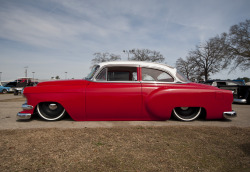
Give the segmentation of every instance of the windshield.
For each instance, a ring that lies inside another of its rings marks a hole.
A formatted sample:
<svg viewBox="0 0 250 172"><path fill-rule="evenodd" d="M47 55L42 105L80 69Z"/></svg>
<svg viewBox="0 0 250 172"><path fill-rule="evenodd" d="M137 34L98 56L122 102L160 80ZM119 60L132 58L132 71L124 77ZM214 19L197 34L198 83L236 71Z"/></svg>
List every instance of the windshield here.
<svg viewBox="0 0 250 172"><path fill-rule="evenodd" d="M15 87L17 84L17 82L11 82L4 84L4 87Z"/></svg>
<svg viewBox="0 0 250 172"><path fill-rule="evenodd" d="M177 78L182 81L185 82L191 82L183 75L185 74L180 73L182 72L177 71L176 74Z"/></svg>
<svg viewBox="0 0 250 172"><path fill-rule="evenodd" d="M98 70L100 66L99 65L95 65L95 67L94 65L91 71L87 76L87 77L84 78L87 80L91 80L95 74L97 70Z"/></svg>

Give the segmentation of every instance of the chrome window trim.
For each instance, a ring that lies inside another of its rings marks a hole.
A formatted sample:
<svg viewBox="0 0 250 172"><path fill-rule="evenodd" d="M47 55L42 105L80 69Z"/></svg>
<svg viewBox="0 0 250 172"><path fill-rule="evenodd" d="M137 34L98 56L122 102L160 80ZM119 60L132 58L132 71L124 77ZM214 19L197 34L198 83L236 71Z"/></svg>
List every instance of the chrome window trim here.
<svg viewBox="0 0 250 172"><path fill-rule="evenodd" d="M178 82L166 82L152 81L141 81L142 84L147 84L145 83L152 84L185 84L187 83L176 81Z"/></svg>
<svg viewBox="0 0 250 172"><path fill-rule="evenodd" d="M93 81L91 82L105 83L142 83L139 81Z"/></svg>

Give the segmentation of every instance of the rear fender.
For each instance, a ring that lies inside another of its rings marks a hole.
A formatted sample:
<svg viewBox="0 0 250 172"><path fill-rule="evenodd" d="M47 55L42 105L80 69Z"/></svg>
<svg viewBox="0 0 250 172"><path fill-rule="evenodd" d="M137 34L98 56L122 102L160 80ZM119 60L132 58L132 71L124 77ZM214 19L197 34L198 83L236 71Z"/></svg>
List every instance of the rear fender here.
<svg viewBox="0 0 250 172"><path fill-rule="evenodd" d="M172 110L176 107L201 107L205 109L207 112L207 109L212 107L215 103L214 104L215 98L215 92L213 91L201 89L202 90L196 89L159 89L152 91L148 96L145 102L145 105L148 112L149 113L154 116L161 118L169 119L171 116Z"/></svg>

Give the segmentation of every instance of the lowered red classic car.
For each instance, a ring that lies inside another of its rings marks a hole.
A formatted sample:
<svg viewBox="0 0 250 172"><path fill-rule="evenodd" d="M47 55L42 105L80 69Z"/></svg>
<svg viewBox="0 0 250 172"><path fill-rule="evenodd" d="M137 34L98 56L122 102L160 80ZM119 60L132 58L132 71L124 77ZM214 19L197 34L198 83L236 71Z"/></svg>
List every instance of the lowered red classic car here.
<svg viewBox="0 0 250 172"><path fill-rule="evenodd" d="M87 77L82 80L71 80L51 81L39 83L37 86L24 88L23 93L27 100L25 104L22 105L23 111L17 114L18 119L30 119L33 114L37 113L42 119L50 121L59 120L63 118L68 113L72 119L78 121L88 121L143 120L167 120L172 116L182 121L191 121L196 119L202 114L207 119L219 119L235 117L237 112L232 111L233 96L232 91L224 90L214 87L190 82L180 73L176 69L166 65L147 62L125 61L127 62L105 62L95 66Z"/></svg>

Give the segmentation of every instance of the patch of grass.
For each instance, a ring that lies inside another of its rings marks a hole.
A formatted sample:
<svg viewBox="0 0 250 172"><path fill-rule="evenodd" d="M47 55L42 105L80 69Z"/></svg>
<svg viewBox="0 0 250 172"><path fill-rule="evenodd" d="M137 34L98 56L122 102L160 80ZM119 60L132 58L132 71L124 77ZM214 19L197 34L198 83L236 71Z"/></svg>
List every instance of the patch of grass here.
<svg viewBox="0 0 250 172"><path fill-rule="evenodd" d="M94 145L98 146L102 146L105 145L105 144L101 142L98 142L94 143Z"/></svg>
<svg viewBox="0 0 250 172"><path fill-rule="evenodd" d="M228 128L212 127L176 127L140 127L118 128L99 128L95 129L91 128L77 129L46 129L24 130L0 130L0 167L1 171L250 171L250 128L238 128L232 127Z"/></svg>

